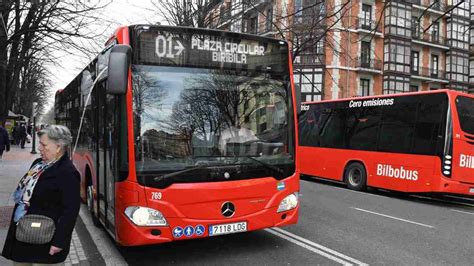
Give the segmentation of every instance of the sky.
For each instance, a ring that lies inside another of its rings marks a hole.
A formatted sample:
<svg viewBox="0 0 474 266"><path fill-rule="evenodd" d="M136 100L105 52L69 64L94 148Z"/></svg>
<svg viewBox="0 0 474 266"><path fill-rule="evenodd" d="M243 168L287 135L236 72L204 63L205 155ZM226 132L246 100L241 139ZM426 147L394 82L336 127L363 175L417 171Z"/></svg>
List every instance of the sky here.
<svg viewBox="0 0 474 266"><path fill-rule="evenodd" d="M105 32L104 41L110 37L118 26L123 25L138 24L143 23L147 24L151 22L154 23L159 22L163 23L162 19L160 19L155 11L156 7L148 0L132 1L134 0L102 0L98 3L109 3L103 11L101 15L105 17L108 20L113 22L112 26L108 27L99 25L95 25L94 31ZM53 93L49 105L52 106L54 99L54 92L63 88L72 81L89 62L89 59L79 56L62 53L58 53L61 59L58 63L59 66L50 66L49 69L52 74L51 78L52 84L52 91Z"/></svg>

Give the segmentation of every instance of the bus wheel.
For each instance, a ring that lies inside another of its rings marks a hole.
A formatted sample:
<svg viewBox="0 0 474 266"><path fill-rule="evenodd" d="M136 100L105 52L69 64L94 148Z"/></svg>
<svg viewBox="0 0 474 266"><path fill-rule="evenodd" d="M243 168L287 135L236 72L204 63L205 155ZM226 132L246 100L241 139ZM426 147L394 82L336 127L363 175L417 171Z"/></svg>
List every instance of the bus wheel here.
<svg viewBox="0 0 474 266"><path fill-rule="evenodd" d="M346 169L344 175L344 180L348 188L353 189L351 190L361 191L366 189L366 184L367 176L365 168L362 164L358 163L351 163Z"/></svg>
<svg viewBox="0 0 474 266"><path fill-rule="evenodd" d="M100 225L99 221L96 214L95 213L93 205L93 186L91 185L87 187L87 206L92 219L93 224L97 227L101 226Z"/></svg>

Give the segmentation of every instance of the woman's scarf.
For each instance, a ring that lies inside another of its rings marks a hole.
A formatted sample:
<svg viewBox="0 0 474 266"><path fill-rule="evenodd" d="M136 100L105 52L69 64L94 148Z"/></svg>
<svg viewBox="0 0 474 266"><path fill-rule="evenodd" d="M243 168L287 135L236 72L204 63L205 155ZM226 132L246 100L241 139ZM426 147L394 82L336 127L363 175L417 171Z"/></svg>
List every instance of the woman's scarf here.
<svg viewBox="0 0 474 266"><path fill-rule="evenodd" d="M14 222L18 222L27 212L30 205L29 201L33 193L35 187L40 176L46 169L54 164L57 160L48 163L41 161L33 166L31 168L21 179L13 195L14 200L16 205L14 216Z"/></svg>

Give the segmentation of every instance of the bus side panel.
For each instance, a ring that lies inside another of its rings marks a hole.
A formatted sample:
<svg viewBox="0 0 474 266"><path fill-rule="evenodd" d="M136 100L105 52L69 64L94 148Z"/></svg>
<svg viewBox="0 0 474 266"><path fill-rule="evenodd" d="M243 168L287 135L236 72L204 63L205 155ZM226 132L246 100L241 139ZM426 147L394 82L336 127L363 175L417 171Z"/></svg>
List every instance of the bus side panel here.
<svg viewBox="0 0 474 266"><path fill-rule="evenodd" d="M470 140L464 137L465 138L454 138L453 145L452 180L467 184L466 186L457 193L469 194L474 195L474 140Z"/></svg>
<svg viewBox="0 0 474 266"><path fill-rule="evenodd" d="M369 165L368 176L368 185L375 187L399 191L406 192L428 192L433 191L439 181L439 169L435 166L440 163L438 157L415 155L388 153L373 153L373 157L368 164Z"/></svg>
<svg viewBox="0 0 474 266"><path fill-rule="evenodd" d="M302 174L333 179L333 176L328 176L324 169L325 160L326 156L325 149L305 146L299 146L297 150L297 156L299 160L299 167Z"/></svg>
<svg viewBox="0 0 474 266"><path fill-rule="evenodd" d="M339 181L343 181L344 170L350 161L357 161L362 163L366 167L367 175L367 185L373 187L406 192L426 192L439 191L442 181L440 177L440 160L438 157L389 153L357 151L351 150L330 149L300 146L299 151L301 172L310 175Z"/></svg>

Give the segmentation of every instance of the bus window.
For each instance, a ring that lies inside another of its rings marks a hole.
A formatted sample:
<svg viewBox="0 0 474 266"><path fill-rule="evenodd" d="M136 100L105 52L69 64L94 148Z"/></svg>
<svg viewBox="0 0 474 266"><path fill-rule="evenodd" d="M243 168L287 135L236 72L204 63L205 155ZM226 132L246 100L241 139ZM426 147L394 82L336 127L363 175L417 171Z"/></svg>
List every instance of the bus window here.
<svg viewBox="0 0 474 266"><path fill-rule="evenodd" d="M334 109L329 112L324 112L321 119L320 139L321 143L321 147L340 148L344 148L345 146L344 142L345 120L346 113L345 109Z"/></svg>
<svg viewBox="0 0 474 266"><path fill-rule="evenodd" d="M410 153L414 134L414 128L416 116L416 102L414 101L409 103L400 103L395 106L388 106L383 108L383 114L381 132L379 137L378 150L387 152Z"/></svg>
<svg viewBox="0 0 474 266"><path fill-rule="evenodd" d="M441 122L446 120L447 108L447 98L445 94L435 94L431 95L426 95L420 103L418 107L416 127L415 130L415 137L413 145L413 154L436 155L437 151L441 151L444 144L444 133L445 135L444 124Z"/></svg>
<svg viewBox="0 0 474 266"><path fill-rule="evenodd" d="M459 120L461 128L463 131L469 134L474 134L474 99L463 96L460 96L456 98L456 105L458 113Z"/></svg>
<svg viewBox="0 0 474 266"><path fill-rule="evenodd" d="M354 149L375 151L377 148L377 137L379 133L379 127L381 116L380 108L367 107L365 108L358 108L348 109L347 123L346 134L346 141L348 149Z"/></svg>

